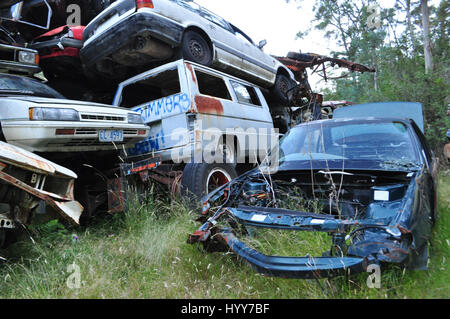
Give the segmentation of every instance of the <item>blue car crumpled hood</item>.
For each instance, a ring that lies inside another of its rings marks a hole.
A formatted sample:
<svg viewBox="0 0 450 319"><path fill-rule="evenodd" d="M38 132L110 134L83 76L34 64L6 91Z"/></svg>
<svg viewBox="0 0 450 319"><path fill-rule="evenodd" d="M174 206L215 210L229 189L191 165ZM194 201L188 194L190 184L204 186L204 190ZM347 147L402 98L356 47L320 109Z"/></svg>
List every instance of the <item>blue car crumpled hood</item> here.
<svg viewBox="0 0 450 319"><path fill-rule="evenodd" d="M414 217L418 202L415 198L418 190L418 182L423 176L419 167L415 167L408 173L401 169L397 173L405 177L405 183L401 185L391 183L391 186L372 187L376 189L392 191L393 201L375 201L368 205L364 217L358 218L277 208L239 205L232 207L227 200L212 214L210 210L214 203L223 196L228 197L233 187L232 183L225 185L203 198L202 226L188 237L188 244L201 243L208 251L232 251L257 271L265 275L305 279L329 277L365 271L370 264L388 263L405 264L409 263L412 248L423 247L425 240L423 234L429 233L427 220L415 222ZM288 257L268 256L254 249L238 238L243 234L239 228L248 226L254 228L266 228L291 231L325 232L332 236L333 246L321 256ZM250 172L237 179L244 183L255 176L255 172ZM426 260L418 260L419 264L415 269L426 269ZM338 247L342 253L336 253L333 247ZM222 221L229 222L230 227L225 227ZM371 173L367 171L361 171L362 176ZM279 174L287 174L281 170ZM241 187L237 193L241 192Z"/></svg>

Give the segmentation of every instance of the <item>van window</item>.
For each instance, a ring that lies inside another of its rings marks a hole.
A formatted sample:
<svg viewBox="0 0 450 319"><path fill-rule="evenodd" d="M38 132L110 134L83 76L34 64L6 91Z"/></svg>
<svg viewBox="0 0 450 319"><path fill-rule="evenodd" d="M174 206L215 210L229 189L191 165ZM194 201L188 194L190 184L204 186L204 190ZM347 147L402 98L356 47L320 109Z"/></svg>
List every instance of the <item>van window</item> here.
<svg viewBox="0 0 450 319"><path fill-rule="evenodd" d="M250 104L257 106L261 106L261 104L260 99L259 99L255 89L253 87L245 85L242 84L234 81L230 81L236 94L239 103L243 103Z"/></svg>
<svg viewBox="0 0 450 319"><path fill-rule="evenodd" d="M202 72L196 70L196 74L199 90L201 94L215 97L223 99L231 100L231 96L225 83L223 79L215 76L210 75L206 73Z"/></svg>
<svg viewBox="0 0 450 319"><path fill-rule="evenodd" d="M178 73L178 68L175 68L163 71L163 72L155 74L127 86L123 88L120 105L122 107L129 108L144 104L144 103L156 100L178 93L181 91Z"/></svg>

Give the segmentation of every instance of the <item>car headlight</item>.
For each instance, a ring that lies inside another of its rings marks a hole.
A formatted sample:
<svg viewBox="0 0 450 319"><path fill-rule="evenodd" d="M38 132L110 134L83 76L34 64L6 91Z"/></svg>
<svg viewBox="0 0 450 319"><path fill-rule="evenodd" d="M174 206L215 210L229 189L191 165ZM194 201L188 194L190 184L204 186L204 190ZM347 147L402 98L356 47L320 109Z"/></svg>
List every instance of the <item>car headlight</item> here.
<svg viewBox="0 0 450 319"><path fill-rule="evenodd" d="M77 111L73 109L51 108L29 108L29 120L48 121L80 121L79 115Z"/></svg>
<svg viewBox="0 0 450 319"><path fill-rule="evenodd" d="M38 64L38 57L36 53L25 51L19 51L18 56L18 61L22 63L34 64Z"/></svg>
<svg viewBox="0 0 450 319"><path fill-rule="evenodd" d="M131 124L144 124L144 122L140 114L128 113L128 123Z"/></svg>

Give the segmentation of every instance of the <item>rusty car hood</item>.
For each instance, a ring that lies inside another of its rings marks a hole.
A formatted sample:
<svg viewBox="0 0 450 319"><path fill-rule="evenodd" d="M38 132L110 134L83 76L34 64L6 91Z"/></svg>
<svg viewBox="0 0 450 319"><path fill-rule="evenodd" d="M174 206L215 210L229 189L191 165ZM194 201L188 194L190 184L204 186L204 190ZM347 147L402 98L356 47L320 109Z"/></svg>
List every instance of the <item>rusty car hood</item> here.
<svg viewBox="0 0 450 319"><path fill-rule="evenodd" d="M68 178L72 178L76 179L77 175L70 170L55 163L49 161L41 157L15 146L0 141L0 161L10 163L10 164L19 166L25 169L40 173L55 175L65 176Z"/></svg>

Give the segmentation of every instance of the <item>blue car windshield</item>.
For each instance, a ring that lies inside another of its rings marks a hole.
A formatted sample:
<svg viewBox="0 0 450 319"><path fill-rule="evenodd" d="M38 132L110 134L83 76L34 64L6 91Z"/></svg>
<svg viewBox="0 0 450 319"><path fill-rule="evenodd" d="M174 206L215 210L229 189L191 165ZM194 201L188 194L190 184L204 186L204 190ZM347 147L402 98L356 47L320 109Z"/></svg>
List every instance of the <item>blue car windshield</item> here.
<svg viewBox="0 0 450 319"><path fill-rule="evenodd" d="M360 162L364 161L391 162L417 165L419 161L408 127L404 123L400 122L366 121L332 121L328 122L317 122L298 126L290 130L288 134L282 139L280 144L279 159L280 163L295 161L325 160L330 161L337 160L342 162L348 160Z"/></svg>
<svg viewBox="0 0 450 319"><path fill-rule="evenodd" d="M5 74L0 75L0 94L11 95L9 96L18 95L26 95L46 98L50 98L65 99L65 97L47 85L36 80L21 76Z"/></svg>

